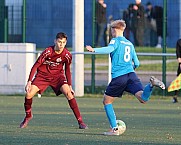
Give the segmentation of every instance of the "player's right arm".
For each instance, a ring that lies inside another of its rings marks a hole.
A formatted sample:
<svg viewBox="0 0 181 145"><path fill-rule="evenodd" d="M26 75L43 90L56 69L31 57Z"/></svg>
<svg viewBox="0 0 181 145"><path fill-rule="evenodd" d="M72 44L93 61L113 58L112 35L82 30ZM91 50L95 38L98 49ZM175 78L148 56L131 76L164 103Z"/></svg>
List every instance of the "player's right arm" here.
<svg viewBox="0 0 181 145"><path fill-rule="evenodd" d="M30 92L31 86L31 81L28 81L25 87L25 91L28 92Z"/></svg>
<svg viewBox="0 0 181 145"><path fill-rule="evenodd" d="M39 61L37 60L31 69L27 83L25 87L25 91L28 92L30 91L31 87L32 80L37 70L37 69L40 65ZM40 57L42 55L38 56ZM38 58L38 59L39 59L39 58Z"/></svg>
<svg viewBox="0 0 181 145"><path fill-rule="evenodd" d="M44 50L38 58L37 61L36 61L31 69L27 83L25 89L26 92L29 92L31 88L31 83L34 76L37 71L38 67L43 63L45 62L46 57L50 54L51 50L51 49L48 48Z"/></svg>

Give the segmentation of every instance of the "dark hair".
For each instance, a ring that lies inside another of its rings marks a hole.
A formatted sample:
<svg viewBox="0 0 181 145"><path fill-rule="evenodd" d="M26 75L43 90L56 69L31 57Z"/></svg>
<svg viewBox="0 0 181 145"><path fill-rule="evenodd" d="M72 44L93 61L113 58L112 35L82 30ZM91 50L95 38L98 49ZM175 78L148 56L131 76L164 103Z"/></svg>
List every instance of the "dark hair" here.
<svg viewBox="0 0 181 145"><path fill-rule="evenodd" d="M58 34L57 32L56 39L59 39L66 38L67 41L67 35L65 33L61 32L59 32Z"/></svg>

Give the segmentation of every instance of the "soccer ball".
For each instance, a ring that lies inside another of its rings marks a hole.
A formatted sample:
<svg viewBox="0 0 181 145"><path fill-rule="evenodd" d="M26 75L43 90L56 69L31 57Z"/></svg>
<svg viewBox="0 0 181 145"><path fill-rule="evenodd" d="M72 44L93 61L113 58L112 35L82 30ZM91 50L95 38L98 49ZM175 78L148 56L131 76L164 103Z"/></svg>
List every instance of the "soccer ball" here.
<svg viewBox="0 0 181 145"><path fill-rule="evenodd" d="M116 120L116 122L118 126L119 134L123 134L126 130L126 124L121 120Z"/></svg>

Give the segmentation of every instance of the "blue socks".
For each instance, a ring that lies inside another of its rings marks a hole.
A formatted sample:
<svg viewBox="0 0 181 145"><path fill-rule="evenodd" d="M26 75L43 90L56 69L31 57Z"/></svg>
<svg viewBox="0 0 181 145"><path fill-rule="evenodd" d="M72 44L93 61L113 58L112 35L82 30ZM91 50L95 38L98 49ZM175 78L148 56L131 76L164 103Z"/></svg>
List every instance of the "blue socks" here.
<svg viewBox="0 0 181 145"><path fill-rule="evenodd" d="M153 89L154 88L150 86L150 83L146 85L143 91L143 93L141 97L142 100L146 102L147 101L149 100Z"/></svg>
<svg viewBox="0 0 181 145"><path fill-rule="evenodd" d="M116 118L116 117L112 104L106 104L108 105L104 105L104 108L107 116L110 124L111 126L111 128L116 128L117 127Z"/></svg>
<svg viewBox="0 0 181 145"><path fill-rule="evenodd" d="M116 128L117 126L116 120L116 116L114 111L113 106L112 104L106 104L105 106L104 104L104 108L108 119L110 124L111 128ZM141 95L141 99L146 102L147 101L149 100L153 89L150 85L150 83L146 85L143 91L143 94Z"/></svg>

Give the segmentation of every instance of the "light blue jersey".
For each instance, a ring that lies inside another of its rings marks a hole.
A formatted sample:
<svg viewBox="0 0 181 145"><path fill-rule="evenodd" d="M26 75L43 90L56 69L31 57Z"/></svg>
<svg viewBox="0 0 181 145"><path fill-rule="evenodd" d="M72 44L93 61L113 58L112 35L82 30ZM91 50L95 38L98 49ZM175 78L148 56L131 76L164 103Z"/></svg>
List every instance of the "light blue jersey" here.
<svg viewBox="0 0 181 145"><path fill-rule="evenodd" d="M140 80L137 76L134 70L135 67L136 69L139 65L139 61L134 47L132 43L124 37L117 37L112 39L107 47L95 48L94 47L94 51L97 53L103 53L110 54L112 65L112 79L110 83L108 85L105 91L104 100L110 100L106 98L106 96L117 97L121 97L125 91L137 96L137 92L142 92L140 96L140 102L142 103L147 102L150 98L152 92L153 86L149 83L146 85L144 89ZM111 127L113 131L118 129L116 128L118 128L116 121L116 116L113 107L112 103L107 103L103 102L105 103L104 108ZM108 132L109 135L113 132Z"/></svg>
<svg viewBox="0 0 181 145"><path fill-rule="evenodd" d="M95 48L94 51L100 53L110 53L111 60L112 64L112 70L111 68L112 78L113 78L126 74L131 73L129 72L134 72L134 68L137 68L139 65L140 64L134 47L132 43L124 37L118 37L111 39L111 40L108 46L109 47Z"/></svg>

